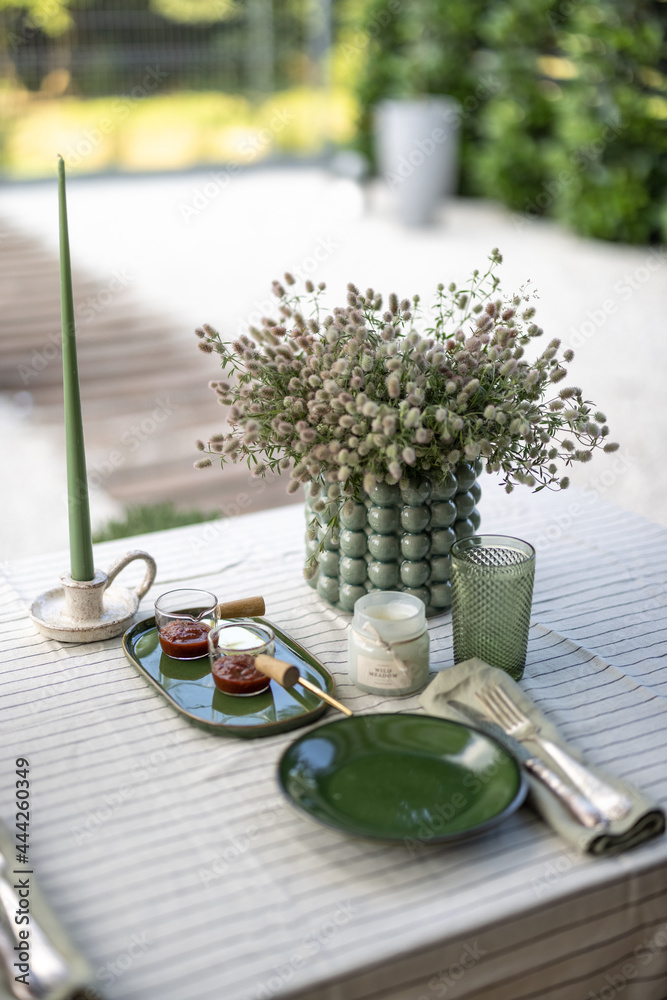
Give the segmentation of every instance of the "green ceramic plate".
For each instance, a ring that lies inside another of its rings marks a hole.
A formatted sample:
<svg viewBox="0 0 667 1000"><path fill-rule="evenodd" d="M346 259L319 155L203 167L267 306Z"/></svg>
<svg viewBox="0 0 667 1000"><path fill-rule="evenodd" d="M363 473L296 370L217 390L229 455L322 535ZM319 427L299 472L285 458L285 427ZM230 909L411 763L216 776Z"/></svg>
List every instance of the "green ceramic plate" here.
<svg viewBox="0 0 667 1000"><path fill-rule="evenodd" d="M279 783L292 804L325 825L355 835L393 841L439 842L457 840L479 834L507 817L519 807L527 791L519 763L498 743L486 734L457 722L425 715L392 713L352 717L327 723L299 737L286 749L279 763Z"/></svg>
<svg viewBox="0 0 667 1000"><path fill-rule="evenodd" d="M172 658L163 653L159 643L155 620L152 616L133 625L123 636L123 648L127 658L157 689L164 698L193 723L218 733L244 737L266 736L309 724L321 716L328 706L323 701L298 684L288 691L272 680L268 692L250 697L236 697L224 694L215 687L208 657L187 661ZM332 695L336 687L331 674L316 658L273 624L261 618L254 618L258 622L270 625L276 636L275 657L297 665L301 676Z"/></svg>

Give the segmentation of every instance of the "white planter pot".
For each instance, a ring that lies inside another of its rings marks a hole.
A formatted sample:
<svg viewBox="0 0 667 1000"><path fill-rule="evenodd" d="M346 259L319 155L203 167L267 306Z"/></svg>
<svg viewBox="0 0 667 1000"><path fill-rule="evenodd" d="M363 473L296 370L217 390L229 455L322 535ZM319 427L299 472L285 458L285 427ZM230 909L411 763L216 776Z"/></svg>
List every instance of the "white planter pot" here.
<svg viewBox="0 0 667 1000"><path fill-rule="evenodd" d="M459 155L460 105L453 98L442 96L425 96L420 98L385 100L376 105L374 125L377 163L381 174L395 198L399 218L405 225L423 225L432 222L439 202L456 191Z"/></svg>

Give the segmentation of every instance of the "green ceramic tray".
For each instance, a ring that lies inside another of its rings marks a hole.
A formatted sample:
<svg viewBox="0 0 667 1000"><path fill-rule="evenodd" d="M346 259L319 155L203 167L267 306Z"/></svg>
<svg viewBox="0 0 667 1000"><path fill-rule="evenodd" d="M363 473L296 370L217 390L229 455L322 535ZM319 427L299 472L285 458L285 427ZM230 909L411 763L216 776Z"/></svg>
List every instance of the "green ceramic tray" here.
<svg viewBox="0 0 667 1000"><path fill-rule="evenodd" d="M460 840L480 834L509 816L523 801L527 788L520 766L511 754L490 736L461 723L425 715L389 713L354 717L328 722L298 737L284 752L278 766L279 784L293 805L326 826L357 836L416 844Z"/></svg>
<svg viewBox="0 0 667 1000"><path fill-rule="evenodd" d="M310 724L322 715L328 707L326 703L299 684L288 691L272 680L268 692L251 697L236 697L224 694L216 688L211 674L208 657L187 661L172 658L163 653L159 644L155 619L151 617L135 624L123 635L123 647L126 657L169 703L192 722L208 730L225 735L248 737L267 736ZM257 622L269 625L276 635L276 658L298 665L301 676L330 694L334 694L335 684L330 673L316 658L273 624L261 618L253 618Z"/></svg>

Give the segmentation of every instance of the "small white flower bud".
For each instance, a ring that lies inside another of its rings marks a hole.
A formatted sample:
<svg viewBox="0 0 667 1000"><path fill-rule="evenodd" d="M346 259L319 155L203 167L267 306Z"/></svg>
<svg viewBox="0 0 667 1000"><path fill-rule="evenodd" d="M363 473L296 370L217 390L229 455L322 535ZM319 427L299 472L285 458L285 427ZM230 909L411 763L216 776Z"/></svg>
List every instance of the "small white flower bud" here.
<svg viewBox="0 0 667 1000"><path fill-rule="evenodd" d="M386 386L389 397L396 400L400 394L400 382L398 377L395 373L391 373L386 380Z"/></svg>

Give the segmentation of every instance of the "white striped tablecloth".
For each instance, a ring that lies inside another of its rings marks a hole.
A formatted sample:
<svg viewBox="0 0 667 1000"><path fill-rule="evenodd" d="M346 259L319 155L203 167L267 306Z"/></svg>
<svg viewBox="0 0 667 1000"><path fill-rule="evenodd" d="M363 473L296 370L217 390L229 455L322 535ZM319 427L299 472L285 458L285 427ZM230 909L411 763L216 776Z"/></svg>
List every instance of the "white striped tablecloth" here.
<svg viewBox="0 0 667 1000"><path fill-rule="evenodd" d="M120 638L84 645L59 644L38 634L26 614L28 603L69 568L66 553L17 562L7 568L3 582L0 683L1 815L11 827L14 815L14 759L29 758L31 778L31 855L35 876L77 945L92 962L100 991L111 1000L431 1000L443 997L482 1000L663 1000L667 995L667 839L663 837L615 858L580 857L525 807L492 832L459 846L387 845L354 839L311 823L282 801L275 776L278 757L299 731L253 740L220 737L192 726L166 703L123 656ZM628 779L664 804L667 800L667 590L667 530L588 495L516 492L509 498L493 486L484 491L482 529L523 536L539 549L527 669L521 686L589 759ZM290 507L96 546L95 563L103 569L128 548L146 548L158 561L158 577L139 612L149 616L158 593L183 585L203 586L223 600L258 592L265 596L268 617L316 654L334 672L339 698L355 710L416 711L417 696L394 703L361 693L346 680L346 642L350 616L326 607L303 580L303 509ZM450 614L430 621L433 671L452 664ZM144 571L135 563L122 578L128 586Z"/></svg>

